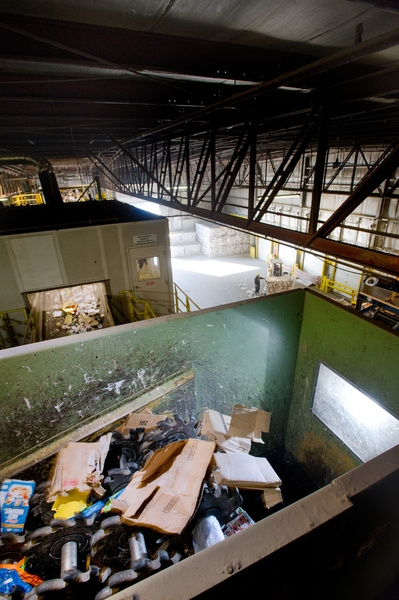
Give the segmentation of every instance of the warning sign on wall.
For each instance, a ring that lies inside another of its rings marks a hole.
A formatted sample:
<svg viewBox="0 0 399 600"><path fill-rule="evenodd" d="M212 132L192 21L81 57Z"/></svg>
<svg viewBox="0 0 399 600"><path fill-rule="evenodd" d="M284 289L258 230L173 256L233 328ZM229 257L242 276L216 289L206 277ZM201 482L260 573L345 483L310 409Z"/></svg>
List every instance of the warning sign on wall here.
<svg viewBox="0 0 399 600"><path fill-rule="evenodd" d="M155 234L140 234L142 235L133 236L133 242L135 246L150 245L158 244L157 243L157 235Z"/></svg>

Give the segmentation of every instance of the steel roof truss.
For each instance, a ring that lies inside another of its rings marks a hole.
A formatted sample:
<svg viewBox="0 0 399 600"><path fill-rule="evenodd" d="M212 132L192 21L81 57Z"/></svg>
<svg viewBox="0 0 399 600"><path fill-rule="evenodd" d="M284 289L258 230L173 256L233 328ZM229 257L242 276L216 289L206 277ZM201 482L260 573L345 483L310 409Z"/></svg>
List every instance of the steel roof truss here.
<svg viewBox="0 0 399 600"><path fill-rule="evenodd" d="M315 238L327 238L333 231L337 227L378 187L388 176L389 178L399 164L399 144L395 144L385 151L377 162L359 183L351 194L323 225L313 234L306 245L313 245Z"/></svg>

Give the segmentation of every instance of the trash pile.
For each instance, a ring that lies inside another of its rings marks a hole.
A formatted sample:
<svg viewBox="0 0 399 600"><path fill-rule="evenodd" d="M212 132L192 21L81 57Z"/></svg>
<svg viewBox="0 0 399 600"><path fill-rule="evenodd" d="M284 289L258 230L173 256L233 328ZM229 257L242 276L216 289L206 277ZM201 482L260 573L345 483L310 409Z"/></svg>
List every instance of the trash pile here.
<svg viewBox="0 0 399 600"><path fill-rule="evenodd" d="M102 600L139 581L233 535L255 523L243 506L243 490L259 490L265 509L282 503L279 477L266 459L249 455L252 440L263 444L261 435L269 431L270 413L235 404L232 417L207 409L201 421L152 414L149 410L132 414L113 432L101 435L95 442L71 442L57 453L51 480L43 482L8 479L1 483L0 593L2 598L37 600L47 597L79 597L84 594L87 599Z"/></svg>
<svg viewBox="0 0 399 600"><path fill-rule="evenodd" d="M60 309L54 310L49 314L54 324L55 328L67 335L77 334L102 328L105 317L101 312L100 301L94 301L77 304L72 303L64 306Z"/></svg>

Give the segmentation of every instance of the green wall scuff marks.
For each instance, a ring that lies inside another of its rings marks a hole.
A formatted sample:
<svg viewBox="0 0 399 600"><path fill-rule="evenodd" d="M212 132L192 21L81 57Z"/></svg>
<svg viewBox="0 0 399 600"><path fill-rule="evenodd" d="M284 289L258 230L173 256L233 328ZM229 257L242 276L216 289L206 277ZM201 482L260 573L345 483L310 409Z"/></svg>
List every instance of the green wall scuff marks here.
<svg viewBox="0 0 399 600"><path fill-rule="evenodd" d="M39 449L102 416L106 421L109 414L129 406L129 410L136 410L148 401L153 409L159 408L159 412L179 412L183 418L200 418L206 406L230 414L235 403L257 407L272 412L270 432L264 436L264 452L284 447L296 457L320 487L359 464L356 458L311 412L317 366L322 361L394 413L399 414L398 385L399 336L346 308L311 291L298 289L285 293L187 314L173 315L56 340L0 351L0 407L0 463L12 463L17 456L33 456Z"/></svg>
<svg viewBox="0 0 399 600"><path fill-rule="evenodd" d="M399 349L399 336L393 332L383 329L370 320L360 316L351 309L346 308L315 293L306 293L303 321L299 343L297 365L286 441L286 445L310 473L320 487L359 464L359 460L311 412L315 382L319 363L323 362L392 412L399 415L399 371L398 367Z"/></svg>
<svg viewBox="0 0 399 600"><path fill-rule="evenodd" d="M2 351L0 355L0 430L2 439L9 442L0 446L0 462L5 462L44 445L50 440L114 408L128 399L137 398L181 373L194 369L193 404L196 418L200 417L205 407L231 412L234 403L258 406L273 411L275 436L281 444L291 396L296 357L295 352L299 337L303 298L300 292L291 296L237 304L219 310L169 316L56 340L52 340ZM284 343L291 350L283 368L279 367L278 353Z"/></svg>

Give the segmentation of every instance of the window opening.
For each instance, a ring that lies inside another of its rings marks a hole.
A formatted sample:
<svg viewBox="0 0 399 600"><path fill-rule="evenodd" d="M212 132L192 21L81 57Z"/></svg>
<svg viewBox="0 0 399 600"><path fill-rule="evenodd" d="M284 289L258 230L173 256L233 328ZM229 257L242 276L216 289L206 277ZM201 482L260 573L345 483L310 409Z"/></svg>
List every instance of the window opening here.
<svg viewBox="0 0 399 600"><path fill-rule="evenodd" d="M315 388L312 411L359 459L365 462L398 444L399 444L399 420L379 404L332 369L322 363L320 363Z"/></svg>
<svg viewBox="0 0 399 600"><path fill-rule="evenodd" d="M157 279L161 278L160 261L159 256L153 256L155 257L140 258L136 260L136 266L139 280Z"/></svg>

